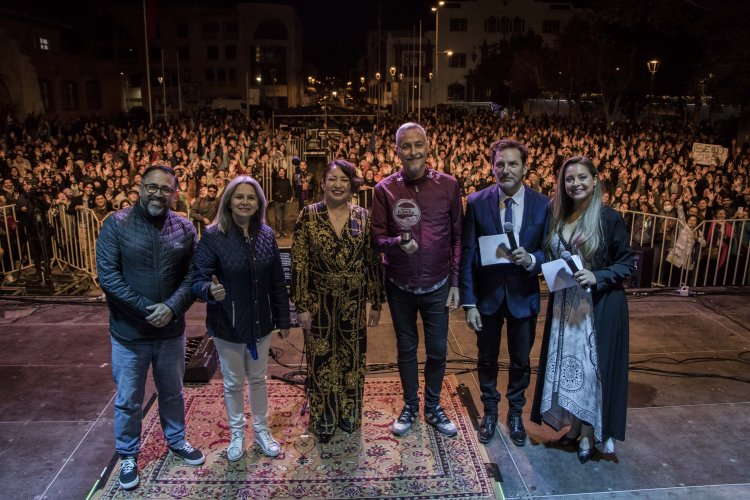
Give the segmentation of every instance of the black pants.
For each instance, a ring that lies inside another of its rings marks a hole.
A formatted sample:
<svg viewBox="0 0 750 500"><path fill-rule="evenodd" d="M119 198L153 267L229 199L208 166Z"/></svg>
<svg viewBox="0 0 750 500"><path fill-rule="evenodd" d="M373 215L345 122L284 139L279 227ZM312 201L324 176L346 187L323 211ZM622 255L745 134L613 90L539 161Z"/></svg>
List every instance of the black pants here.
<svg viewBox="0 0 750 500"><path fill-rule="evenodd" d="M510 406L509 413L513 415L521 415L526 402L525 391L529 385L531 372L529 356L534 341L537 315L524 318L516 318L512 317L505 302L495 314L487 316L481 315L483 329L477 333L478 361L477 365L481 396L485 413L496 414L498 405L501 395L497 389L498 361L503 323L507 320L507 337L510 360L509 377L506 395Z"/></svg>
<svg viewBox="0 0 750 500"><path fill-rule="evenodd" d="M424 409L433 410L440 402L440 397L446 366L449 313L446 303L450 287L448 283L434 291L423 294L416 294L405 291L386 281L387 298L394 328L396 333L398 353L397 357L405 404L414 410L419 411L419 368L417 358L419 335L417 324L417 313L421 317L423 325L426 360L423 371L425 380L424 399Z"/></svg>
<svg viewBox="0 0 750 500"><path fill-rule="evenodd" d="M52 257L52 248L50 239L46 238L42 239L30 234L28 240L31 259L33 260L37 276L40 277L43 273L49 280L50 274L50 260Z"/></svg>

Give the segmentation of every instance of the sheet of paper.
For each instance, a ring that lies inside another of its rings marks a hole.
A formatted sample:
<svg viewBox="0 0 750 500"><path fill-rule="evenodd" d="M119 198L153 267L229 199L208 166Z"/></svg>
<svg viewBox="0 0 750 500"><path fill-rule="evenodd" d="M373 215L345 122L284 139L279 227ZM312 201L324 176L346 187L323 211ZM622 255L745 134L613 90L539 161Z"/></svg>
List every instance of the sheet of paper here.
<svg viewBox="0 0 750 500"><path fill-rule="evenodd" d="M542 272L550 291L555 291L570 287L579 285L573 278L572 272L563 259L558 259L553 261L542 263ZM580 270L583 268L579 255L572 255L573 260Z"/></svg>
<svg viewBox="0 0 750 500"><path fill-rule="evenodd" d="M508 257L510 253L510 246L508 238L506 234L502 234L483 236L479 237L480 255L482 266L498 264L510 264L511 262ZM515 234L516 242L520 239L518 234Z"/></svg>

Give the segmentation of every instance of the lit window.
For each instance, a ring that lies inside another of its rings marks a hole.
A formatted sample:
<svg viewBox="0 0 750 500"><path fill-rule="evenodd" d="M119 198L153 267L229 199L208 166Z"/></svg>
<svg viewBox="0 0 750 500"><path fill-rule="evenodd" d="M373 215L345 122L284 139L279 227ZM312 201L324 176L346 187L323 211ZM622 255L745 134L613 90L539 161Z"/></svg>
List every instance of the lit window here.
<svg viewBox="0 0 750 500"><path fill-rule="evenodd" d="M42 50L48 50L50 49L49 45L49 41L48 39L44 37L40 37L39 40L39 48Z"/></svg>

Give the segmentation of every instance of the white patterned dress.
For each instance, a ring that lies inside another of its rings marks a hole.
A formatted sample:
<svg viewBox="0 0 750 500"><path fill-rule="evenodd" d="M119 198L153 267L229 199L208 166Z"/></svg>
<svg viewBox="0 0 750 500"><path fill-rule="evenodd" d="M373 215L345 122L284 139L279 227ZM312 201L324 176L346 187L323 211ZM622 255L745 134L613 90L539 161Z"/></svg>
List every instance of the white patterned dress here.
<svg viewBox="0 0 750 500"><path fill-rule="evenodd" d="M553 302L546 370L540 410L544 421L557 430L571 424L573 415L580 420L593 426L596 442L602 441L602 394L594 322L592 297L580 285L553 292L552 298ZM552 259L558 259L564 250L576 253L557 233L552 239Z"/></svg>

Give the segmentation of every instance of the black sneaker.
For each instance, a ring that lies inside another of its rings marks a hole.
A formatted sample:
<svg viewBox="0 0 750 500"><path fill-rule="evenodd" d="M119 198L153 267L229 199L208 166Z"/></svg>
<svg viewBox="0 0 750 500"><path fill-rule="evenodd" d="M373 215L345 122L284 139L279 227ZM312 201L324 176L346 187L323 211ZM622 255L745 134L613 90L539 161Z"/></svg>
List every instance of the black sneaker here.
<svg viewBox="0 0 750 500"><path fill-rule="evenodd" d="M397 436L403 436L411 429L418 416L418 411L416 411L407 406L404 406L398 418L394 422L392 428L392 433Z"/></svg>
<svg viewBox="0 0 750 500"><path fill-rule="evenodd" d="M189 444L186 440L182 447L178 448L169 448L171 452L184 460L188 465L195 466L202 465L205 461L205 456L201 451L196 449Z"/></svg>
<svg viewBox="0 0 750 500"><path fill-rule="evenodd" d="M121 466L118 479L121 488L128 490L134 489L139 483L139 478L137 466L137 461L135 456L121 457Z"/></svg>
<svg viewBox="0 0 750 500"><path fill-rule="evenodd" d="M449 437L457 436L457 429L454 423L451 422L440 405L436 407L431 410L425 410L425 421L443 434Z"/></svg>

